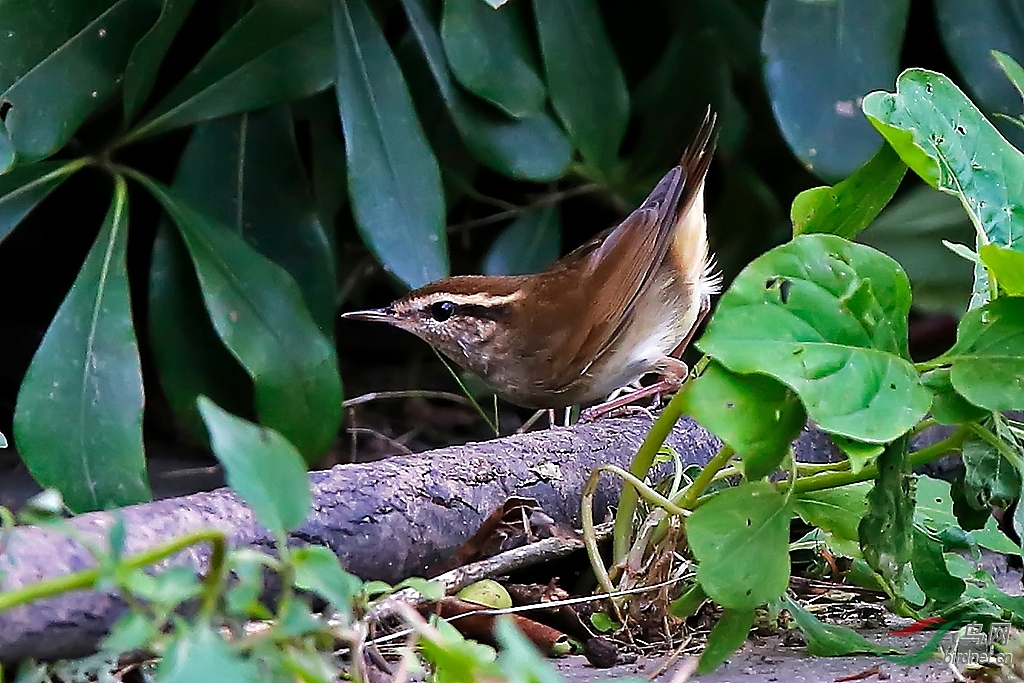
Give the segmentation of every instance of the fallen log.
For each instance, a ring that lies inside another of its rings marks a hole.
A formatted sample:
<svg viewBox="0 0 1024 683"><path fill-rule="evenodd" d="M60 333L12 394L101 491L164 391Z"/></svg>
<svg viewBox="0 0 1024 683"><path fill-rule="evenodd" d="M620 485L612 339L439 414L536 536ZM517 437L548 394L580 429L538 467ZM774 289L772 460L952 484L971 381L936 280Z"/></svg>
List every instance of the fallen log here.
<svg viewBox="0 0 1024 683"><path fill-rule="evenodd" d="M328 471L312 473L313 511L306 524L292 535L290 543L325 545L335 552L349 571L363 578L395 582L412 575L427 575L468 538L487 515L510 495L531 496L557 522L579 526L580 492L591 471L599 464L611 463L626 467L652 423L647 417L630 417L541 431L364 464L340 465ZM124 554L134 554L181 535L211 526L224 531L233 547L247 546L273 553L274 542L240 499L227 489L128 507L118 511L83 514L67 522L78 538L103 546L118 514L124 519L127 532ZM0 661L69 658L90 653L125 606L115 594L81 591L39 601L0 613ZM11 590L47 578L96 565L85 545L54 528L17 527L7 536L0 562L0 589ZM719 449L719 441L692 421L682 420L667 440L687 463L704 464ZM798 459L822 462L834 451L826 436L807 430L795 446ZM598 494L595 517L599 520L610 510L620 490L621 482L605 476ZM203 570L207 554L206 547L194 547L173 559Z"/></svg>

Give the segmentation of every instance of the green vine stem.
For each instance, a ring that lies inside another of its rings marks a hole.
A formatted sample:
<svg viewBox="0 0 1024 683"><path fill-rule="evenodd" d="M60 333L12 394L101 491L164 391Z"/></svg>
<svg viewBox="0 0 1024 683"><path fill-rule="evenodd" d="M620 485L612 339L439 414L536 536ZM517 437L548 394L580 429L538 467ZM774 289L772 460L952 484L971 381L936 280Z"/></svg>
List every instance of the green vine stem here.
<svg viewBox="0 0 1024 683"><path fill-rule="evenodd" d="M121 569L132 571L157 563L199 543L209 543L211 547L210 568L204 580L203 598L202 603L204 608L211 603L215 604L220 592L220 580L223 576L227 543L225 533L215 529L205 529L191 533L124 559L119 564ZM73 591L91 588L106 576L110 568L92 568L70 574L43 580L0 594L0 612L21 605Z"/></svg>
<svg viewBox="0 0 1024 683"><path fill-rule="evenodd" d="M680 500L680 506L688 510L692 510L698 498L715 479L716 474L724 468L735 455L735 451L728 445L724 445L715 456L711 458L691 484L685 489Z"/></svg>

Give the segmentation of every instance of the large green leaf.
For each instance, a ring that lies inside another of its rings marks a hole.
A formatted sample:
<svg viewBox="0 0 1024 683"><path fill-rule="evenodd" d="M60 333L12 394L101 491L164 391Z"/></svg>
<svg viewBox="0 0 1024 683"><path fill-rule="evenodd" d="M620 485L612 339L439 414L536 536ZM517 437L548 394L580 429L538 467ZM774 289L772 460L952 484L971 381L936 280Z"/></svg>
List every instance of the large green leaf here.
<svg viewBox="0 0 1024 683"><path fill-rule="evenodd" d="M768 482L749 482L719 492L708 502L696 510L686 521L686 530L692 551L699 564L697 580L708 595L724 608L742 610L758 607L782 595L788 586L790 567L788 547L791 510L787 499ZM757 557L757 562L749 562L750 557Z"/></svg>
<svg viewBox="0 0 1024 683"><path fill-rule="evenodd" d="M756 259L742 271L719 302L717 310L698 346L734 372L770 375L792 389L799 395L810 417L825 431L872 443L887 443L912 428L929 409L930 396L907 357L907 318L912 294L905 274L897 263L873 249L829 235L802 235Z"/></svg>
<svg viewBox="0 0 1024 683"><path fill-rule="evenodd" d="M629 120L630 108L629 94L621 67L604 27L596 0L535 0L533 5L550 97L554 108L586 162L597 169L608 171L617 163L619 149Z"/></svg>
<svg viewBox="0 0 1024 683"><path fill-rule="evenodd" d="M186 245L201 286L204 302L218 336L254 381L256 410L262 423L280 432L294 444L308 461L313 462L327 450L335 438L340 419L341 388L334 346L318 329L303 301L301 291L287 272L254 250L233 230L191 207L173 192L151 180L141 179L178 227Z"/></svg>
<svg viewBox="0 0 1024 683"><path fill-rule="evenodd" d="M766 6L762 32L762 49L766 58L764 72L774 114L789 145L807 168L827 180L834 181L850 175L876 152L880 141L860 114L859 99L872 90L887 86L896 77L910 0L860 0L855 9L847 2L807 2L803 0L769 0Z"/></svg>
<svg viewBox="0 0 1024 683"><path fill-rule="evenodd" d="M429 18L420 0L402 0L410 25L443 100L464 143L476 158L493 169L514 178L537 181L555 180L565 174L571 160L571 148L564 134L551 117L545 111L523 119L511 119L480 105L462 92L452 81L443 47L436 28Z"/></svg>
<svg viewBox="0 0 1024 683"><path fill-rule="evenodd" d="M969 311L961 321L958 328L957 341L953 348L936 361L950 365L950 378L953 388L971 403L991 411L1018 410L1024 409L1024 297L1000 297L982 308Z"/></svg>
<svg viewBox="0 0 1024 683"><path fill-rule="evenodd" d="M132 51L125 69L122 88L125 117L126 122L130 122L138 112L150 94L158 73L162 60L193 6L196 0L163 0L161 13L152 27L138 42Z"/></svg>
<svg viewBox="0 0 1024 683"><path fill-rule="evenodd" d="M199 396L198 408L208 428L213 451L224 467L228 485L239 495L254 512L258 521L279 539L303 524L311 510L310 486L303 461L293 445L274 430L254 424L228 413L204 396Z"/></svg>
<svg viewBox="0 0 1024 683"><path fill-rule="evenodd" d="M437 161L425 138L397 63L377 23L364 0L333 0L333 19L336 54L337 94L346 144L350 197L357 224L363 239L380 260L385 269L412 288L448 275L449 266L446 238L444 196Z"/></svg>
<svg viewBox="0 0 1024 683"><path fill-rule="evenodd" d="M4 121L14 147L20 157L27 160L44 158L57 150L73 135L80 124L116 90L133 46L155 21L159 11L159 0L59 0L43 3L26 0L11 0L0 4L0 26L5 34L0 46L0 101L9 104Z"/></svg>
<svg viewBox="0 0 1024 683"><path fill-rule="evenodd" d="M994 276L1000 289L1004 291L1011 296L1024 296L1024 252L1014 250L994 244L982 246L979 251L979 255L982 261Z"/></svg>
<svg viewBox="0 0 1024 683"><path fill-rule="evenodd" d="M537 68L523 24L519 4L510 3L497 10L489 8L478 0L444 0L441 21L441 36L452 72L463 87L505 111L508 115L519 118L537 114L543 109L546 97L545 87L537 73Z"/></svg>
<svg viewBox="0 0 1024 683"><path fill-rule="evenodd" d="M791 215L794 236L805 233L828 233L851 239L870 224L892 198L906 173L907 167L889 145L884 145L877 153L851 176L832 187L818 187L801 192L792 202Z"/></svg>
<svg viewBox="0 0 1024 683"><path fill-rule="evenodd" d="M492 244L485 256L482 270L486 275L515 275L535 273L539 272L556 260L560 252L562 235L560 216L557 205L550 205L532 209L524 213L505 229Z"/></svg>
<svg viewBox="0 0 1024 683"><path fill-rule="evenodd" d="M39 162L18 167L4 175L0 175L0 242L2 242L33 208L62 183L65 179L84 166L84 161L67 162L53 161L51 162Z"/></svg>
<svg viewBox="0 0 1024 683"><path fill-rule="evenodd" d="M145 501L150 498L142 439L143 388L141 366L132 320L126 262L128 216L127 193L124 181L118 177L111 207L79 274L37 350L19 392L14 423L15 440L26 465L40 484L59 489L69 507L76 511L95 510Z"/></svg>
<svg viewBox="0 0 1024 683"><path fill-rule="evenodd" d="M182 157L174 183L175 192L196 209L230 227L261 253L288 271L302 290L307 307L325 335L332 338L335 303L334 257L310 191L294 134L291 115L287 107L280 106L257 113L238 115L201 124L197 127Z"/></svg>
<svg viewBox="0 0 1024 683"><path fill-rule="evenodd" d="M326 89L334 79L329 13L329 4L323 0L264 0L259 2L220 39L193 70L180 81L126 137L127 142L198 122L301 98Z"/></svg>
<svg viewBox="0 0 1024 683"><path fill-rule="evenodd" d="M746 477L752 481L771 474L777 467L806 422L806 414L797 396L787 387L764 375L741 375L731 372L713 361L692 384L686 393L684 410L735 450L742 460Z"/></svg>

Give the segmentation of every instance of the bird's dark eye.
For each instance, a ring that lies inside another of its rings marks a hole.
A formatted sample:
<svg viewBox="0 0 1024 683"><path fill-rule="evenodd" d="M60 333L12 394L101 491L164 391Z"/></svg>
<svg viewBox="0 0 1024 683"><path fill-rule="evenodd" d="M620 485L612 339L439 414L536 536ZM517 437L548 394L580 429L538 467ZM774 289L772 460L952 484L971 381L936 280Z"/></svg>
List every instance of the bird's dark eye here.
<svg viewBox="0 0 1024 683"><path fill-rule="evenodd" d="M443 322L449 319L456 311L456 305L449 301L440 301L432 304L430 309L432 318L438 322Z"/></svg>

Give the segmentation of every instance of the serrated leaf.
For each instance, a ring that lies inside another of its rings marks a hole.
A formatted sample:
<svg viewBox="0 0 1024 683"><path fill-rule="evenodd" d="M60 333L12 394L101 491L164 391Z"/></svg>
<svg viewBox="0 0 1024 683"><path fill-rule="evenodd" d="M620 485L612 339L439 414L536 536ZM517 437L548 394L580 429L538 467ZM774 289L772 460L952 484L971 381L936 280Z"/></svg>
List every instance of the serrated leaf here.
<svg viewBox="0 0 1024 683"><path fill-rule="evenodd" d="M537 73L537 68L521 17L519 4L510 4L496 10L485 6L480 0L444 0L441 21L441 37L452 72L460 84L471 92L497 106L510 116L520 118L537 114L543 109L546 98L545 87Z"/></svg>
<svg viewBox="0 0 1024 683"><path fill-rule="evenodd" d="M194 69L181 80L126 137L124 141L133 141L199 122L302 98L326 89L334 81L329 4L321 0L264 0L259 2L224 34Z"/></svg>
<svg viewBox="0 0 1024 683"><path fill-rule="evenodd" d="M84 165L84 162L43 161L19 166L0 177L0 243L4 240L10 233L33 209L65 180Z"/></svg>
<svg viewBox="0 0 1024 683"><path fill-rule="evenodd" d="M793 201L791 209L791 218L794 236L806 233L828 233L851 239L870 224L892 198L906 173L907 167L889 145L884 145L867 162L846 179L831 187L819 187L801 192Z"/></svg>
<svg viewBox="0 0 1024 683"><path fill-rule="evenodd" d="M125 119L126 123L130 122L138 112L150 94L163 59L172 42L183 24L196 0L163 0L160 15L146 34L142 36L130 54L125 70L122 84Z"/></svg>
<svg viewBox="0 0 1024 683"><path fill-rule="evenodd" d="M538 273L555 261L560 253L562 232L558 206L550 205L532 209L523 213L499 235L488 250L484 258L482 270L486 275L516 275Z"/></svg>
<svg viewBox="0 0 1024 683"><path fill-rule="evenodd" d="M7 2L0 4L0 22L5 34L0 46L0 101L9 105L4 122L14 148L22 160L35 160L45 158L62 147L84 121L116 91L133 46L157 19L158 5L151 0L56 0L45 4L30 2Z"/></svg>
<svg viewBox="0 0 1024 683"><path fill-rule="evenodd" d="M76 279L37 350L20 389L14 420L14 435L20 454L33 476L42 486L58 488L68 506L75 511L96 510L147 501L151 496L146 474L142 432L143 394L142 371L132 319L126 259L128 220L127 188L123 179L117 178L111 207Z"/></svg>
<svg viewBox="0 0 1024 683"><path fill-rule="evenodd" d="M798 398L790 389L771 378L763 375L740 375L732 372L713 361L692 383L684 399L684 411L734 449L742 460L746 479L755 480L767 476L777 469L784 456L806 422L806 414Z"/></svg>
<svg viewBox="0 0 1024 683"><path fill-rule="evenodd" d="M1024 297L1000 297L981 308L969 311L959 323L956 345L936 360L950 365L950 381L954 389L969 402L991 411L1018 410L1024 408Z"/></svg>
<svg viewBox="0 0 1024 683"><path fill-rule="evenodd" d="M197 274L207 312L220 339L245 369L254 382L256 409L262 423L278 431L291 441L309 461L315 462L333 443L340 420L341 387L334 346L318 329L305 306L299 288L287 272L255 251L234 231L194 209L170 190L149 179L143 183L163 206L183 237Z"/></svg>
<svg viewBox="0 0 1024 683"><path fill-rule="evenodd" d="M310 511L311 503L310 485L302 458L292 444L274 430L251 423L228 413L204 396L197 399L199 410L209 430L212 449L224 468L228 485L239 495L254 512L259 522L274 534L276 539L283 539L286 532L295 530L304 523Z"/></svg>
<svg viewBox="0 0 1024 683"><path fill-rule="evenodd" d="M888 443L914 426L929 409L930 396L907 358L907 318L910 302L910 286L898 263L871 248L828 235L802 235L756 259L743 270L720 300L715 315L697 346L734 372L763 374L773 377L797 392L810 417L824 430L870 443Z"/></svg>
<svg viewBox="0 0 1024 683"><path fill-rule="evenodd" d="M337 94L346 144L350 197L360 234L385 268L410 287L417 287L447 275L449 268L445 223L444 195L437 161L425 138L403 78L393 55L365 0L333 0L333 22L336 53Z"/></svg>
<svg viewBox="0 0 1024 683"><path fill-rule="evenodd" d="M701 654L697 668L698 674L705 674L711 672L731 655L742 647L754 623L755 613L753 609L739 610L725 609L710 633L704 650Z"/></svg>
<svg viewBox="0 0 1024 683"><path fill-rule="evenodd" d="M982 261L994 275L1000 289L1010 296L1024 296L1024 253L993 244L981 246L979 254Z"/></svg>
<svg viewBox="0 0 1024 683"><path fill-rule="evenodd" d="M537 181L556 180L564 175L571 160L571 148L564 133L545 111L523 119L510 119L496 112L489 111L464 94L453 82L438 32L428 16L420 0L401 0L411 27L446 107L464 143L476 158L494 170L514 178Z"/></svg>
<svg viewBox="0 0 1024 683"><path fill-rule="evenodd" d="M589 165L606 172L615 165L629 119L630 109L629 94L621 67L603 23L597 0L535 0L533 6L543 61L551 102L575 146Z"/></svg>
<svg viewBox="0 0 1024 683"><path fill-rule="evenodd" d="M880 141L860 115L860 99L866 92L891 84L897 73L909 6L909 0L863 0L854 13L838 2L806 2L802 0L769 0L765 9L762 31L762 51L765 56L764 75L775 117L784 136L796 155L808 169L827 180L834 181L850 175L878 150Z"/></svg>
<svg viewBox="0 0 1024 683"><path fill-rule="evenodd" d="M699 564L697 580L709 596L725 609L743 610L758 607L780 596L788 585L790 568L788 542L790 507L785 497L770 484L762 481L745 483L722 491L696 510L686 521L686 531L693 553ZM756 564L740 558L753 556L759 558Z"/></svg>

